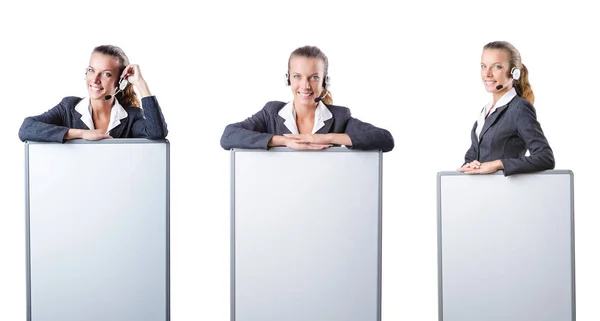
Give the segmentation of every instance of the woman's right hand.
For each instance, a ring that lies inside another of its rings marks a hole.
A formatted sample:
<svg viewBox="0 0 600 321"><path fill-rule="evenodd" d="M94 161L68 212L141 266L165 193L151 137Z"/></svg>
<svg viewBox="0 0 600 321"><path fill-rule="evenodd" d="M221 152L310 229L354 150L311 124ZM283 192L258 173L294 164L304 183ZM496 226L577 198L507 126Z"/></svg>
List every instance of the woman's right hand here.
<svg viewBox="0 0 600 321"><path fill-rule="evenodd" d="M476 169L478 169L481 167L481 163L478 161L476 160L472 161L472 162L464 164L458 171L464 172Z"/></svg>
<svg viewBox="0 0 600 321"><path fill-rule="evenodd" d="M292 149L299 150L320 150L328 148L332 146L331 144L311 143L302 142L298 139L284 136L275 135L271 139L267 145L272 147L279 146L285 146Z"/></svg>
<svg viewBox="0 0 600 321"><path fill-rule="evenodd" d="M76 139L79 138L92 141L100 140L109 138L113 138L109 135L104 133L103 131L99 130L90 130L76 129L70 128L65 137L66 140Z"/></svg>
<svg viewBox="0 0 600 321"><path fill-rule="evenodd" d="M292 149L299 150L322 150L328 148L332 146L331 144L323 144L307 143L299 142L295 139L288 139L285 146Z"/></svg>

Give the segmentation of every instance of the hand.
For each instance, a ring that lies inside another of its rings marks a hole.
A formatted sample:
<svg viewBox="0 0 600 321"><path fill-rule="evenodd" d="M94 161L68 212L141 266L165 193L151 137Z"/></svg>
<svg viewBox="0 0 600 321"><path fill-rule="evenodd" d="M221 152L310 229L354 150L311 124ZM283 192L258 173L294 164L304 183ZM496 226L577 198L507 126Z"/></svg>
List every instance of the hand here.
<svg viewBox="0 0 600 321"><path fill-rule="evenodd" d="M503 164L501 160L497 160L489 162L480 163L480 162L476 160L472 162L464 165L458 171L468 174L489 174L494 173L499 170L503 169Z"/></svg>
<svg viewBox="0 0 600 321"><path fill-rule="evenodd" d="M329 140L329 135L325 134L284 134L284 136L295 141L297 143L311 144L324 145L330 145L331 143L330 138Z"/></svg>
<svg viewBox="0 0 600 321"><path fill-rule="evenodd" d="M113 138L111 136L106 134L100 130L83 130L81 134L81 138L87 140L93 141L105 139L109 138Z"/></svg>
<svg viewBox="0 0 600 321"><path fill-rule="evenodd" d="M126 67L121 75L121 78L125 78L140 91L140 95L143 97L151 96L149 89L142 75L139 65L135 64L131 64Z"/></svg>
<svg viewBox="0 0 600 321"><path fill-rule="evenodd" d="M289 140L286 144L286 147L297 150L322 150L330 147L333 145L325 144L320 144L300 143L293 140Z"/></svg>

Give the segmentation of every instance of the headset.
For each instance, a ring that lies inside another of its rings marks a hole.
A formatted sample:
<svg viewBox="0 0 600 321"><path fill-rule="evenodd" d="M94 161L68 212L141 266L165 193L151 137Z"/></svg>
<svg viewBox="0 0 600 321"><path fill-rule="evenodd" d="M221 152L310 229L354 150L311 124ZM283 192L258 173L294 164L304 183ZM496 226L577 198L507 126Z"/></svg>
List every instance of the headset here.
<svg viewBox="0 0 600 321"><path fill-rule="evenodd" d="M512 79L516 81L518 81L519 80L521 75L521 71L519 68L513 67L512 66L510 73ZM497 87L496 85L496 90L500 90L505 86L503 85L498 85Z"/></svg>
<svg viewBox="0 0 600 321"><path fill-rule="evenodd" d="M129 83L127 79L125 78L120 78L117 88L116 92L115 93L111 95L107 95L103 98L105 98L105 100L109 100L114 96L115 96L120 92L126 88Z"/></svg>

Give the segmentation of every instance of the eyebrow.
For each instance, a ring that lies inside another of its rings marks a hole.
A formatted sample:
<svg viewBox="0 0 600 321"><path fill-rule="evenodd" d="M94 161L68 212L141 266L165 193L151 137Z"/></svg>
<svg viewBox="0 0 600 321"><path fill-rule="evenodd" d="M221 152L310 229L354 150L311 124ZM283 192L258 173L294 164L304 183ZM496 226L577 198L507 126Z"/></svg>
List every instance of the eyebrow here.
<svg viewBox="0 0 600 321"><path fill-rule="evenodd" d="M102 72L106 71L113 72L111 69L105 69L100 71L102 71ZM89 66L87 67L95 70L95 68L91 66Z"/></svg>
<svg viewBox="0 0 600 321"><path fill-rule="evenodd" d="M319 75L318 71L317 73L310 74L309 76L316 76L314 75L318 76ZM292 72L293 75L301 75L301 73L297 72Z"/></svg>

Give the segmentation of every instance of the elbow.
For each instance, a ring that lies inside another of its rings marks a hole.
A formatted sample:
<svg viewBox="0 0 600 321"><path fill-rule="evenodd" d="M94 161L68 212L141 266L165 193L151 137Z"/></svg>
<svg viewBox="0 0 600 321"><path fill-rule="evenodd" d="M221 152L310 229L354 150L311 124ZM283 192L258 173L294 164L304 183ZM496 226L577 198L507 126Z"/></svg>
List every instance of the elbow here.
<svg viewBox="0 0 600 321"><path fill-rule="evenodd" d="M230 137L233 131L233 126L231 125L227 125L221 137L220 142L221 147L225 150L230 150L234 148L233 143Z"/></svg>
<svg viewBox="0 0 600 321"><path fill-rule="evenodd" d="M146 134L146 138L150 140L165 140L168 134L168 130L165 125L164 127L156 128L155 130L149 131Z"/></svg>
<svg viewBox="0 0 600 321"><path fill-rule="evenodd" d="M19 130L18 134L19 138L22 142L29 140L28 129L32 121L30 118L31 117L29 117L25 119L22 125Z"/></svg>
<svg viewBox="0 0 600 321"><path fill-rule="evenodd" d="M385 133L385 134L382 139L383 144L381 149L383 152L387 152L392 151L395 146L395 143L393 137L390 132L386 130Z"/></svg>

